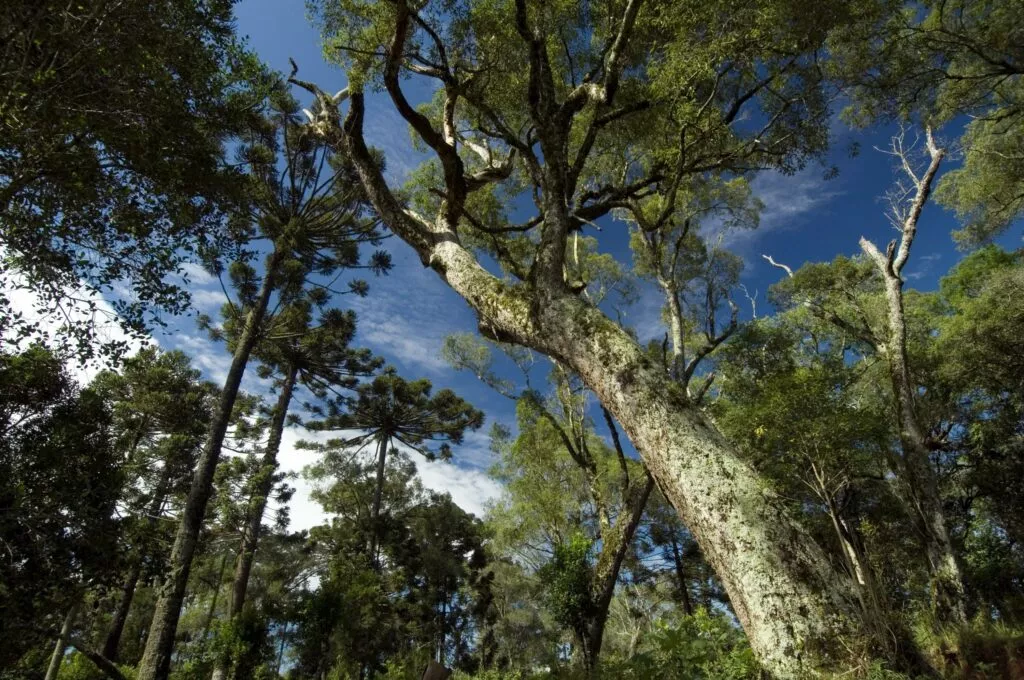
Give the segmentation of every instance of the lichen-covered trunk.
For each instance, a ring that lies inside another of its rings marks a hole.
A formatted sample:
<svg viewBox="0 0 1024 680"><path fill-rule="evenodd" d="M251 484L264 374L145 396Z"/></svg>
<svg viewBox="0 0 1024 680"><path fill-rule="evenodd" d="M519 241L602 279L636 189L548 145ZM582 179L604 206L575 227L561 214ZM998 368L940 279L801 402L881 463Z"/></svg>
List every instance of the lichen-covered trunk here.
<svg viewBox="0 0 1024 680"><path fill-rule="evenodd" d="M907 351L907 339L902 288L903 282L898 276L886 275L885 281L890 337L885 351L896 403L902 453L898 461L898 487L905 502L909 504L913 520L924 543L930 573L932 606L937 619L942 623L960 624L966 621L965 592L961 573L947 528L936 474L931 464L927 438L917 413L914 387L911 379Z"/></svg>
<svg viewBox="0 0 1024 680"><path fill-rule="evenodd" d="M262 527L262 521L270 494L273 488L274 476L278 466L277 458L298 372L294 364L289 366L272 416L267 443L247 511L247 519L237 557L232 585L232 595L229 608L229 617L233 620L239 616L245 604L247 589ZM214 670L211 680L221 680L228 676L229 667L222 661Z"/></svg>
<svg viewBox="0 0 1024 680"><path fill-rule="evenodd" d="M271 257L256 303L246 317L216 409L212 415L209 433L196 467L173 547L167 577L162 585L147 638L145 650L138 668L137 680L166 680L169 674L176 630L187 586L194 555L204 520L207 505L213 489L213 479L241 383L248 361L256 342L274 287L274 276L281 256L276 251Z"/></svg>
<svg viewBox="0 0 1024 680"><path fill-rule="evenodd" d="M633 339L597 309L567 295L538 306L536 349L552 354L572 367L621 423L651 471L692 532L709 563L718 573L759 660L778 678L797 678L852 668L874 644L865 628L852 584L831 568L822 550L785 508L783 503L688 400L682 389L652 363Z"/></svg>

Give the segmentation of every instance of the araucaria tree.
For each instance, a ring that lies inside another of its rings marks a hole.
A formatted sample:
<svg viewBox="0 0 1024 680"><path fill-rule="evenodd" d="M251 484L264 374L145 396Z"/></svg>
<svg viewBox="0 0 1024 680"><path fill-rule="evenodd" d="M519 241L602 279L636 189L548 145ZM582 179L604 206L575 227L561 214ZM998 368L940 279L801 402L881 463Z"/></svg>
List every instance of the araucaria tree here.
<svg viewBox="0 0 1024 680"><path fill-rule="evenodd" d="M232 260L229 272L239 299L228 303L229 317L236 329L230 336L231 364L197 466L172 551L167 579L162 587L139 668L139 680L168 677L176 628L188 582L189 572L212 489L214 475L244 372L255 348L273 331L274 305L287 301L310 275L339 277L342 270L360 265L360 244L378 240L374 219L365 216L359 192L353 190L342 171L331 172L330 151L312 139L297 125L298 106L280 87L273 94L270 114L262 128L256 128L240 155L249 168L247 208L233 219L233 248L223 255ZM369 266L379 271L389 266L385 253L375 253ZM262 272L251 263L262 254L257 249L266 248ZM366 283L352 282L351 290L365 291ZM220 265L216 261L210 266L220 273Z"/></svg>
<svg viewBox="0 0 1024 680"><path fill-rule="evenodd" d="M477 429L483 424L483 414L450 390L444 389L431 396L432 384L424 379L405 381L391 366L371 382L359 386L354 398L343 398L331 404L335 412L313 426L317 429L349 429L360 433L334 443L334 447L348 448L359 451L371 443L376 447L376 480L370 514L371 530L367 554L379 568L380 517L385 478L387 456L398 443L421 454L428 460L450 460L452 444L460 444L467 429Z"/></svg>
<svg viewBox="0 0 1024 680"><path fill-rule="evenodd" d="M631 1L605 5L513 3L413 4L401 0L395 3L317 3L329 53L339 55L348 70L349 89L333 97L309 82L291 79L316 95L320 112L308 128L352 162L368 197L385 223L475 309L484 335L545 353L575 371L621 424L719 575L759 660L778 677L798 677L856 666L872 646L852 585L832 568L821 549L700 411L679 383L661 369L623 328L580 294L587 284L568 276L573 235L616 210L641 216L644 230L673 230L691 186L746 175L758 168L795 169L826 144L827 103L817 56L829 32L847 19L836 5L796 1L717 4ZM363 136L367 87L381 87L431 155L410 201L390 187ZM413 106L402 87L408 75L436 83L436 100L427 108ZM532 198L535 215L515 223L505 211L510 195ZM501 264L501 274L486 268L484 254ZM347 96L344 119L338 105Z"/></svg>

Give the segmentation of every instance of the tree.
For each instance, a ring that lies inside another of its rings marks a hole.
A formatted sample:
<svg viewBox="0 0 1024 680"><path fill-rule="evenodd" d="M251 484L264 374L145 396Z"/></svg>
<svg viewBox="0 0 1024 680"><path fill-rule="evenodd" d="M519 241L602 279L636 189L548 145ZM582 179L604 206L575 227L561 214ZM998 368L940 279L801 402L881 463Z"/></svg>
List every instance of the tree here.
<svg viewBox="0 0 1024 680"><path fill-rule="evenodd" d="M890 220L898 228L900 239L889 244L884 255L874 244L862 237L859 245L876 269L866 277L855 269L849 273L871 286L873 275L881 285L884 315L870 317L849 308L849 296L830 302L828 287L811 275L800 278L787 271L795 285L784 295L791 303L806 304L824 319L858 338L886 361L900 446L889 457L889 465L899 484L898 491L912 519L927 553L931 575L932 603L938 621L961 624L966 618L963 584L944 513L937 477L930 461L933 446L928 430L919 414L917 389L909 358L907 320L904 302L902 273L915 238L921 213L927 202L945 151L937 147L929 128L927 135L928 164L924 169L917 168L902 133L893 139L892 152L906 177L906 186L900 183L893 189ZM839 279L837 287L852 283Z"/></svg>
<svg viewBox="0 0 1024 680"><path fill-rule="evenodd" d="M567 248L573 233L636 198L668 190L690 178L745 174L756 168L796 169L825 144L827 107L816 56L828 32L848 18L837 6L802 2L686 5L633 2L578 11L576 5L538 7L521 0L512 7L488 4L451 12L434 5L318 4L327 43L348 69L349 88L334 98L314 85L292 78L316 96L322 114L309 127L352 161L369 198L385 223L477 311L483 333L504 342L523 345L554 357L576 372L622 425L722 579L756 654L772 673L785 677L855 665L873 644L864 633L852 586L833 572L821 550L676 384L656 368L631 336L578 294L580 286L566 280ZM388 186L363 138L364 88L380 85L432 156L415 201L405 202ZM425 110L412 106L401 85L406 73L437 81L436 102ZM519 224L507 217L496 197L521 194L534 197L537 215ZM504 279L481 266L481 249L502 264ZM337 106L346 95L349 107L343 123ZM666 222L676 214L676 204L668 203Z"/></svg>
<svg viewBox="0 0 1024 680"><path fill-rule="evenodd" d="M278 372L278 399L270 415L269 429L262 459L248 481L248 498L241 541L237 556L228 618L234 621L242 614L250 575L262 530L262 523L278 465L278 454L296 386L307 386L315 396L326 397L328 393L356 386L358 378L369 375L383 363L367 350L349 347L356 329L354 313L324 308L326 298L300 287L293 293L301 297L285 303L285 307L268 324L268 331L256 351L265 373ZM229 669L218 665L213 678L225 678ZM308 275L308 271L301 276L303 283ZM315 322L313 316L318 311L319 319Z"/></svg>
<svg viewBox="0 0 1024 680"><path fill-rule="evenodd" d="M158 680L168 676L176 626L188 581L189 571L211 492L213 479L240 385L251 354L268 331L267 316L274 296L295 288L310 273L340 276L340 270L360 264L359 244L378 240L374 219L365 217L359 193L345 183L343 174L330 172L329 150L305 138L296 127L297 105L279 83L271 102L271 113L262 128L254 129L250 144L239 151L250 167L250 202L246 211L236 216L234 223L234 244L227 254L235 257L229 271L238 296L237 302L228 301L229 318L238 328L231 336L232 359L198 464L176 537L167 578L158 601L139 672L139 680ZM260 241L269 241L270 251L265 254L262 277L250 262L259 256L253 246ZM388 266L387 256L377 253L368 266L380 272ZM365 292L365 283L353 282L350 289ZM210 263L219 274L219 263Z"/></svg>
<svg viewBox="0 0 1024 680"><path fill-rule="evenodd" d="M447 388L431 396L432 385L428 380L405 381L391 366L371 382L358 386L355 398L347 398L333 405L334 412L314 427L319 430L356 430L362 432L332 445L360 451L372 442L376 445L376 483L371 511L371 524L376 526L379 521L385 481L386 457L394 452L396 443L401 444L431 460L451 458L451 444L461 444L466 430L480 428L484 415ZM375 527L370 536L367 553L379 567L378 551L379 531Z"/></svg>
<svg viewBox="0 0 1024 680"><path fill-rule="evenodd" d="M964 223L956 238L969 245L986 241L1007 229L1024 211L1024 53L1021 49L1021 26L1024 10L1013 0L890 2L882 0L864 5L865 15L871 19L835 36L836 72L850 85L857 103L847 112L859 124L887 117L915 118L936 128L947 123L957 130L960 116L970 116L959 141L964 163L946 173L938 183L937 200L955 211Z"/></svg>
<svg viewBox="0 0 1024 680"><path fill-rule="evenodd" d="M561 623L572 632L587 674L596 674L609 610L625 557L635 548L634 537L656 482L643 470L643 482L635 484L611 414L602 410L615 453L597 438L589 418L587 392L563 366L555 363L551 376L556 396L548 401L530 387L529 376L534 357L509 347L508 353L523 374L527 387L519 394L511 381L500 379L493 370L490 345L469 334L447 336L442 352L454 368L468 370L502 395L516 400L520 432L514 443L493 441L503 458L494 472L509 490L505 521L517 526L513 531L525 545L550 544L555 553L552 562L571 555L580 569L579 592L565 592L557 598L578 598L559 618ZM580 514L580 507L593 507L596 521L584 533L582 517L575 527L559 531L543 530L546 524L560 525L568 515ZM568 462L577 468L575 474L558 469ZM518 513L533 515L534 523ZM575 487L573 495L566 490Z"/></svg>
<svg viewBox="0 0 1024 680"><path fill-rule="evenodd" d="M139 335L164 312L179 313L188 307L187 286L172 282L185 260L220 237L227 208L238 201L241 175L225 161L225 146L257 112L264 80L261 67L233 32L232 0L94 3L71 5L53 1L13 0L0 9L0 178L0 236L5 284L25 286L35 292L50 313L78 308L95 313L99 294L113 295L119 285L131 291L112 300L124 328ZM104 342L91 331L91 319L75 322L71 314L62 332L51 336L86 359L100 352L117 355L125 349L124 343ZM20 316L5 302L4 316L16 321ZM21 324L20 329L30 334L39 330Z"/></svg>
<svg viewBox="0 0 1024 680"><path fill-rule="evenodd" d="M216 396L212 384L200 382L200 375L184 354L147 348L124 362L119 372L107 370L96 378L93 387L110 406L118 445L128 469L139 471L119 499L126 521L121 534L125 544L122 548L127 572L100 653L107 660L116 662L122 635L139 581L144 575L160 569L164 556L160 543L163 536L159 521L170 499L184 494L208 424L211 405Z"/></svg>
<svg viewBox="0 0 1024 680"><path fill-rule="evenodd" d="M356 677L374 677L386 666L418 673L430 658L463 667L472 643L481 641L477 631L481 605L486 609L489 580L480 521L454 505L448 496L424 491L409 456L399 449L388 456L378 522L371 516L377 495L377 461L364 461L339 439L334 445L323 445L323 459L305 473L319 484L313 496L330 516L330 522L310 532L320 558L317 572L321 581L318 590L306 594L297 630L298 671L305 677L323 677L330 672ZM379 560L366 552L367 543L377 534Z"/></svg>
<svg viewBox="0 0 1024 680"><path fill-rule="evenodd" d="M96 392L76 386L60 359L37 345L18 355L0 354L0 535L4 556L0 564L0 604L4 612L0 628L7 639L0 657L0 668L9 667L43 636L55 636L65 620L74 620L74 611L87 588L104 583L111 574L109 563L117 558L116 544L120 523L113 512L124 482L121 461L113 444L110 411Z"/></svg>

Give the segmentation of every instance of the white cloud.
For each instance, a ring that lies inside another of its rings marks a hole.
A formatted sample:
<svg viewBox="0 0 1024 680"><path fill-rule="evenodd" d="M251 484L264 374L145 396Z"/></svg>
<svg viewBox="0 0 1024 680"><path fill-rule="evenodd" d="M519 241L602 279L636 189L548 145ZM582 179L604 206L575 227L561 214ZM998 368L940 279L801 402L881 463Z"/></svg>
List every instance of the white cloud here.
<svg viewBox="0 0 1024 680"><path fill-rule="evenodd" d="M201 265L191 262L187 262L181 265L182 273L186 276L192 285L199 286L210 286L217 283L217 278L204 269Z"/></svg>
<svg viewBox="0 0 1024 680"><path fill-rule="evenodd" d="M190 294L192 303L195 308L201 311L208 312L217 312L224 305L227 300L222 290L204 289L191 289Z"/></svg>
<svg viewBox="0 0 1024 680"><path fill-rule="evenodd" d="M751 183L751 189L763 205L758 228L753 230L734 229L723 233L723 245L734 248L752 243L765 234L792 229L802 225L810 215L842 193L833 182L824 178L820 166L811 166L792 175L771 171L762 172Z"/></svg>
<svg viewBox="0 0 1024 680"><path fill-rule="evenodd" d="M424 371L436 377L451 370L440 356L443 340L448 333L473 329L473 316L464 300L448 288L433 271L424 268L410 248L398 242L393 242L391 249L395 262L395 274L370 280L370 292L367 297L353 300L350 305L357 315L357 333L356 344L370 347L389 362L398 361L412 369Z"/></svg>

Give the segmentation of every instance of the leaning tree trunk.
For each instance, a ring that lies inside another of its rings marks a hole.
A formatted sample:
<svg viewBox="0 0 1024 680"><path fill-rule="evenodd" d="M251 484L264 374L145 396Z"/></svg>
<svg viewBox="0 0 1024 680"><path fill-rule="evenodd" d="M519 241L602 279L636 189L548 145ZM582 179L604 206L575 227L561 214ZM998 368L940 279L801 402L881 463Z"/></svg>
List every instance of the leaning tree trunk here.
<svg viewBox="0 0 1024 680"><path fill-rule="evenodd" d="M76 599L69 609L62 624L45 676L45 680L56 680L67 648L69 644L69 640L74 622L77 615L80 603L80 599Z"/></svg>
<svg viewBox="0 0 1024 680"><path fill-rule="evenodd" d="M130 570L122 586L121 594L105 639L101 653L103 657L112 662L116 663L122 634L130 611L137 585L142 573L142 567L141 562L136 562ZM164 503L169 482L169 471L165 465L147 511L145 526L150 529L155 528L157 521L157 517Z"/></svg>
<svg viewBox="0 0 1024 680"><path fill-rule="evenodd" d="M248 585L262 526L262 520L273 485L284 428L299 369L294 364L289 366L275 408L270 425L270 431L263 459L257 474L256 485L247 510L247 520L238 553L232 587L232 595L229 611L230 620L235 620L241 613L245 602ZM213 680L223 680L228 674L228 666L222 662L215 670L212 676Z"/></svg>
<svg viewBox="0 0 1024 680"><path fill-rule="evenodd" d="M643 489L633 489L628 504L624 507L617 524L607 535L602 535L603 545L594 573L594 610L587 632L588 641L585 655L588 677L594 677L597 672L604 635L612 600L624 559L632 546L634 537L655 484L653 478L649 477Z"/></svg>
<svg viewBox="0 0 1024 680"><path fill-rule="evenodd" d="M645 356L640 347L619 327L597 310L572 297L562 297L540 307L536 347L569 362L620 422L691 531L727 589L732 605L761 662L779 677L798 677L818 671L848 670L869 645L851 584L831 568L824 554L778 498L691 403L681 389Z"/></svg>
<svg viewBox="0 0 1024 680"><path fill-rule="evenodd" d="M168 573L157 601L144 652L138 668L137 680L164 680L168 677L176 630L187 586L193 558L204 520L206 508L213 489L213 479L241 383L250 355L255 345L274 287L275 273L283 255L276 248L269 260L266 273L256 303L247 315L216 410L212 415L209 433L195 471L172 551Z"/></svg>
<svg viewBox="0 0 1024 680"><path fill-rule="evenodd" d="M433 222L412 214L391 192L361 134L366 105L362 92L354 91L345 125L332 116L315 130L352 160L364 189L384 223L417 251L424 265L432 267L478 314L481 331L494 339L530 347L570 366L623 426L650 471L697 540L709 564L718 572L757 657L768 671L780 678L800 678L858 667L875 645L866 629L851 583L830 566L825 554L766 483L725 440L676 383L657 366L629 334L592 305L570 292L564 282L558 253L568 229L564 206L545 196L545 219L563 221L544 233L532 274L523 283L511 284L492 275L460 241L458 230L460 196L453 191ZM315 92L330 113L338 101L309 84L300 83ZM462 191L458 158L450 162L451 185Z"/></svg>

